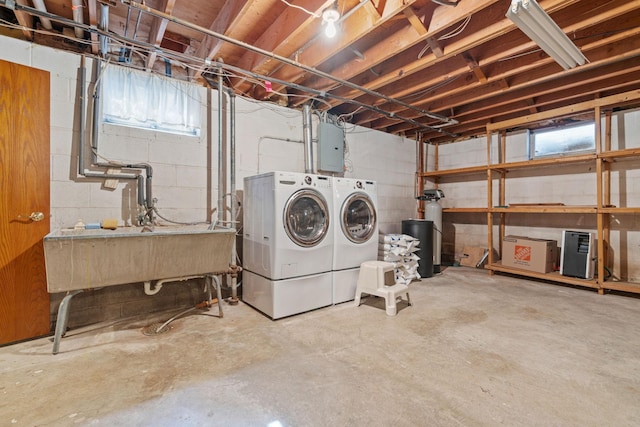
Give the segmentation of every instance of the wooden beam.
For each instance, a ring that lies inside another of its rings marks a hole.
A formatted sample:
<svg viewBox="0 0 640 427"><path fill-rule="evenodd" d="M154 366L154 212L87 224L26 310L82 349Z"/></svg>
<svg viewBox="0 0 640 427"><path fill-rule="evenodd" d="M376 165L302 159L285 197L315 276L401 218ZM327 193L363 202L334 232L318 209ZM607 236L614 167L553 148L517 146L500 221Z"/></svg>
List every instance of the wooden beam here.
<svg viewBox="0 0 640 427"><path fill-rule="evenodd" d="M466 36L456 40L446 47L444 56L436 59L435 55L427 55L422 58L401 65L394 69L390 69L383 75L374 80L363 83L362 86L368 89L375 90L398 80L398 75L408 76L423 70L437 62L453 57L507 33L514 29L514 24L509 20L503 17L499 21L488 25L484 24L475 31ZM459 9L461 15L454 15L458 18L453 23L465 18L472 12L477 12L483 9L495 14L497 12L488 7L497 1L485 0L486 1L463 2L456 8L447 7L447 11L441 11L439 7L435 10L440 14L434 13L429 30L430 35L434 29L442 30L440 24L436 22L447 18L440 18L458 12L453 12ZM547 0L544 4L546 9L554 10L569 6L579 0ZM336 93L347 98L355 98L359 96L355 90L345 89ZM446 24L450 26L452 17ZM505 15L501 10L499 16ZM464 4L466 8L461 8Z"/></svg>
<svg viewBox="0 0 640 427"><path fill-rule="evenodd" d="M247 0L226 0L219 13L209 27L211 31L221 34L227 34L237 26L241 25L242 19L246 14L251 2ZM211 60L216 56L223 43L221 40L218 40L211 36L206 35L196 53L195 56L204 60L204 62ZM206 68L204 64L196 70L193 77L196 79L200 77L202 73Z"/></svg>
<svg viewBox="0 0 640 427"><path fill-rule="evenodd" d="M93 27L97 27L99 19L98 14L97 0L87 0L87 6L89 18L89 25ZM91 46L91 50L92 54L97 55L99 52L99 42L98 35L94 32L90 32Z"/></svg>
<svg viewBox="0 0 640 427"><path fill-rule="evenodd" d="M315 17L297 8L288 7L261 35L252 45L284 57L291 57L298 48L298 41L312 24L316 21ZM250 70L259 74L266 75L274 69L279 63L271 57L266 56L253 52L246 52L237 64L240 69ZM333 4L333 0L311 0L304 7L316 14L320 14L325 9ZM243 81L236 81L233 86L240 92L244 92L247 88Z"/></svg>
<svg viewBox="0 0 640 427"><path fill-rule="evenodd" d="M462 55L469 68L474 74L480 83L487 83L487 78L480 68L478 62L472 57L470 53L466 52L462 54Z"/></svg>
<svg viewBox="0 0 640 427"><path fill-rule="evenodd" d="M433 37L428 37L426 40L432 52L435 56L436 58L440 58L444 56L444 52L442 47L438 41L438 40Z"/></svg>
<svg viewBox="0 0 640 427"><path fill-rule="evenodd" d="M14 10L14 13L19 24L22 28L22 32L27 40L33 40L33 35L32 30L34 26L33 16L31 14L18 10ZM32 7L26 0L16 0L16 3L25 6Z"/></svg>
<svg viewBox="0 0 640 427"><path fill-rule="evenodd" d="M412 8L407 8L403 10L403 13L411 25L411 26L416 32L419 36L423 36L427 35L428 29L423 23L420 18L415 12Z"/></svg>
<svg viewBox="0 0 640 427"><path fill-rule="evenodd" d="M383 24L393 17L412 5L417 0L387 0L385 3L385 8L380 18L373 16L366 6L369 2L365 3L365 6L358 9L347 18L341 25L341 36L332 43L315 43L310 45L298 55L297 61L311 67L315 67L328 59L343 49L370 33L371 30ZM285 81L294 82L298 82L304 79L307 73L297 68L289 66L284 66L272 74L274 77ZM377 16L377 11L374 7L373 9Z"/></svg>
<svg viewBox="0 0 640 427"><path fill-rule="evenodd" d="M496 65L491 66L493 74L487 84L483 85L476 82L464 82L456 87L452 88L448 86L428 93L428 103L414 102L414 106L428 108L433 111L441 111L456 105L468 105L472 102L495 97L497 92L506 92L548 83L550 90L557 90L556 85L550 76L554 76L558 65L548 57L538 62L532 62L526 56L511 60L510 65L500 61L500 57L496 56L492 58ZM596 78L603 72L599 68L615 62L624 62L637 56L640 49L640 28L635 28L615 34L608 38L597 40L590 45L583 46L583 50L590 56L592 62L583 66L564 72L561 79L571 75L580 75L589 70L593 70ZM386 88L385 93L394 97L401 97L413 91L418 91L426 85L438 85L437 80L418 79L419 83L401 91L394 90L393 86ZM465 68L461 67L446 74L450 76L462 75L467 72ZM356 117L356 123L360 123L365 117L379 118L367 112ZM403 115L404 109L398 106L388 107L393 112L399 115ZM580 81L567 81L565 85L574 86ZM408 112L410 118L415 116L415 112ZM518 61L523 65L514 65L512 61ZM360 101L371 101L361 97Z"/></svg>
<svg viewBox="0 0 640 427"><path fill-rule="evenodd" d="M154 16L149 35L149 42L158 48L160 46L168 24L168 20ZM163 0L162 3L158 9L166 14L172 15L176 0ZM156 51L152 51L147 58L146 65L147 70L150 70L154 65L157 55Z"/></svg>
<svg viewBox="0 0 640 427"><path fill-rule="evenodd" d="M575 104L535 114L528 115L514 119L493 123L487 124L487 131L490 131L509 128L526 123L533 123L538 121L567 116L593 109L597 106L602 107L625 103L626 102L640 100L640 89L602 98Z"/></svg>

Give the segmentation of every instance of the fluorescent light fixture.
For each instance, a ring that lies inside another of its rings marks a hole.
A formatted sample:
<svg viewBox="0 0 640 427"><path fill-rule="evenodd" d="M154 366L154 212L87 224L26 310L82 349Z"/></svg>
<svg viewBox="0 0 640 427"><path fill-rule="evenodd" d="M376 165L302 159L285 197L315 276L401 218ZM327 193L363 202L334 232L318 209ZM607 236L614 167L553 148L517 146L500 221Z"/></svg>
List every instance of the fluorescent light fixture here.
<svg viewBox="0 0 640 427"><path fill-rule="evenodd" d="M535 0L512 0L511 5L505 16L515 24L544 51L557 62L566 70L582 65L587 62L586 58L578 48Z"/></svg>

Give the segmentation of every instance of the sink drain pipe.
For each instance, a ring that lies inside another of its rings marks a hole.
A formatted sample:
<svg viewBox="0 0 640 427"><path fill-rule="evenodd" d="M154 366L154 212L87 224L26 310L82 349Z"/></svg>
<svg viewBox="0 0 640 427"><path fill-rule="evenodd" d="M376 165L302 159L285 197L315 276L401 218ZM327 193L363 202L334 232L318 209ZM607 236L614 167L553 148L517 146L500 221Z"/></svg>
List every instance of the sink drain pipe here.
<svg viewBox="0 0 640 427"><path fill-rule="evenodd" d="M100 97L101 83L99 77L99 69L102 63L98 58L95 69L95 85L93 93L91 133L91 163L90 168L121 168L137 170L146 174L146 179L139 173L128 174L124 173L107 173L107 171L94 171L85 167L86 128L86 110L87 106L86 95L87 91L86 82L86 75L85 56L81 55L80 76L79 74L80 84L79 144L78 151L78 174L87 178L135 180L138 194L137 198L139 207L138 218L139 225L150 224L154 222L153 210L154 206L152 191L153 168L148 164L142 163L137 164L117 163L98 163L98 146L100 111Z"/></svg>
<svg viewBox="0 0 640 427"><path fill-rule="evenodd" d="M230 217L228 222L233 228L237 228L236 185L236 96L233 90L224 86L223 75L223 70L220 66L217 81L214 87L218 92L218 202L217 206L218 214L216 223L212 222L212 226L225 221L222 213L227 211L224 202L225 196L223 182L227 181L223 173L223 162L227 161L223 155L223 147L226 142L224 136L223 127L225 122L224 107L224 94L228 95L229 103L229 164L230 204L229 209ZM237 270L235 270L227 276L231 283L231 297L228 304L234 305L238 303L237 289L238 285L237 276ZM236 265L237 257L237 245L234 238L230 263L232 269Z"/></svg>

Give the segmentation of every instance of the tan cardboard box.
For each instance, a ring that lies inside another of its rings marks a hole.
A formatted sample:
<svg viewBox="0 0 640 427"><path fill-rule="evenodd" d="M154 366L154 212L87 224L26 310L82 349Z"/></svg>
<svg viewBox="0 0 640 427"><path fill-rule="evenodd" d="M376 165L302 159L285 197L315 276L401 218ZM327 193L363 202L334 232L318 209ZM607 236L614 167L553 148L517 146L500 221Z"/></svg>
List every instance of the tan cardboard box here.
<svg viewBox="0 0 640 427"><path fill-rule="evenodd" d="M505 236L503 242L503 246L502 265L541 273L547 273L553 271L556 263L557 253L557 240L536 239L520 236Z"/></svg>

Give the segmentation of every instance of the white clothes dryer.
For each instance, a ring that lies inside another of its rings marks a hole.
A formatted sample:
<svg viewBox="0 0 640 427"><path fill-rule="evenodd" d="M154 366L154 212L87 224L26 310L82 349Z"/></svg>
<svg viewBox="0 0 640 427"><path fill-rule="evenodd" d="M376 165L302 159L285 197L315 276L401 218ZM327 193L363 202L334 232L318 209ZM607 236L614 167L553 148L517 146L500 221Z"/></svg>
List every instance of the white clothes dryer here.
<svg viewBox="0 0 640 427"><path fill-rule="evenodd" d="M349 178L333 177L334 194L333 217L335 218L334 235L334 247L332 269L333 275L332 279L333 283L332 299L334 304L354 300L356 290L359 268L362 262L367 261L377 260L378 238L377 190L375 181Z"/></svg>
<svg viewBox="0 0 640 427"><path fill-rule="evenodd" d="M332 291L331 276L334 235L332 222L333 190L331 178L312 174L285 172L273 172L244 178L243 257L243 300L274 319L326 306L332 304Z"/></svg>

